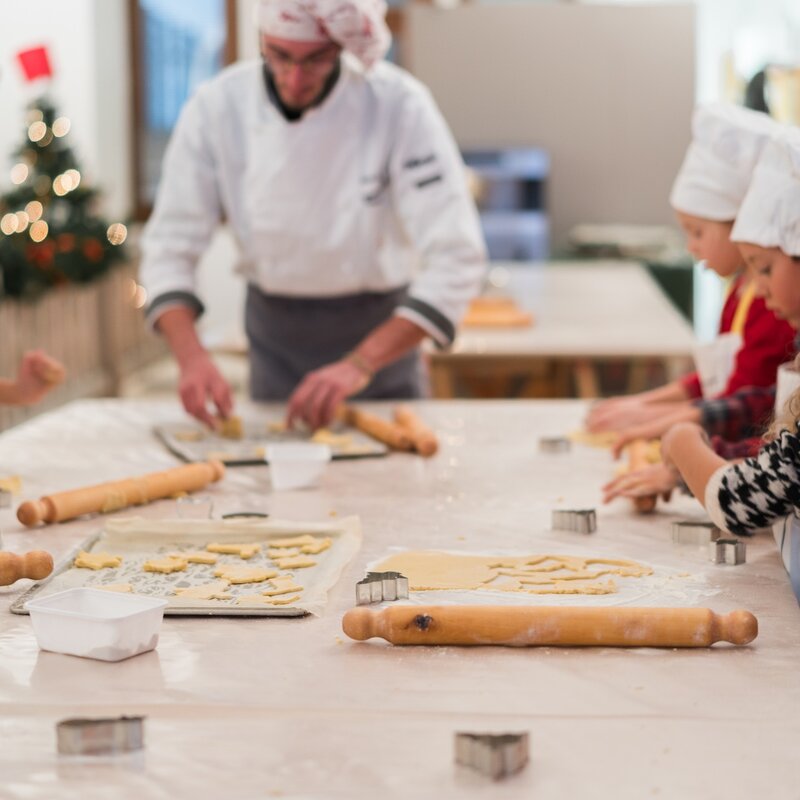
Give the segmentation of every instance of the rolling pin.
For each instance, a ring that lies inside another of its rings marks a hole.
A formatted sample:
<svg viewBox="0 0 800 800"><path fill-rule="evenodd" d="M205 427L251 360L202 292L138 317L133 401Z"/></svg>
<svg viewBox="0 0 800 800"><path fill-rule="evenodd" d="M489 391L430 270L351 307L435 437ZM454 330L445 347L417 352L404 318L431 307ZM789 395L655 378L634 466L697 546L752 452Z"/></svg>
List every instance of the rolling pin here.
<svg viewBox="0 0 800 800"><path fill-rule="evenodd" d="M399 425L387 421L377 416L350 406L344 406L341 410L339 416L345 423L360 430L375 439L396 450L409 451L413 449L414 445L412 439L407 430Z"/></svg>
<svg viewBox="0 0 800 800"><path fill-rule="evenodd" d="M106 513L123 509L133 505L141 505L182 492L192 492L222 478L225 472L225 467L220 460L190 464L134 478L100 484L46 496L34 501L28 501L20 505L17 514L18 520L27 526L33 526L41 522L50 523L59 522L94 512Z"/></svg>
<svg viewBox="0 0 800 800"><path fill-rule="evenodd" d="M721 616L706 608L522 606L463 606L425 607L404 605L375 609L357 607L345 613L343 620L343 630L349 637L361 641L377 636L397 645L478 645L537 646L706 647L720 641L743 645L755 640L758 630L757 620L749 611L737 610Z"/></svg>
<svg viewBox="0 0 800 800"><path fill-rule="evenodd" d="M650 462L648 458L648 442L643 439L636 439L630 443L628 447L629 465L629 472L637 471L650 466ZM648 495L646 496L632 498L633 505L637 513L644 514L652 513L656 509L657 499L657 495Z"/></svg>
<svg viewBox="0 0 800 800"><path fill-rule="evenodd" d="M0 552L0 586L10 585L23 578L27 578L35 580L40 580L46 577L52 572L54 564L52 556L47 551L31 551L22 555L18 555L8 552Z"/></svg>
<svg viewBox="0 0 800 800"><path fill-rule="evenodd" d="M432 457L438 450L438 440L434 432L423 423L415 413L407 406L400 405L394 410L394 420L400 427L404 428L412 440L414 449L421 455L425 457Z"/></svg>

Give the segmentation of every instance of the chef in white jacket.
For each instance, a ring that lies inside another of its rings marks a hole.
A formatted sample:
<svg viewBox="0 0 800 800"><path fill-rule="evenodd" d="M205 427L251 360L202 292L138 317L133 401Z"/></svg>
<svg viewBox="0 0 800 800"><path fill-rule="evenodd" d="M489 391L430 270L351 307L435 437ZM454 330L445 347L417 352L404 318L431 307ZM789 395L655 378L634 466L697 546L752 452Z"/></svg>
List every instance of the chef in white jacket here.
<svg viewBox="0 0 800 800"><path fill-rule="evenodd" d="M383 0L261 0L256 9L262 60L233 65L199 88L183 109L165 156L158 197L143 238L142 279L149 296L148 319L166 338L181 368L180 394L187 412L212 425L215 411L225 417L233 410L230 390L199 341L194 325L204 308L195 291L196 266L217 225L226 220L240 249L239 270L248 282L245 321L250 348L251 392L256 400L289 400L288 421L302 420L314 427L327 423L344 398L414 398L423 390L418 346L426 336L447 347L469 300L478 293L485 269L485 249L457 147L428 90L406 72L381 60L390 44Z"/></svg>

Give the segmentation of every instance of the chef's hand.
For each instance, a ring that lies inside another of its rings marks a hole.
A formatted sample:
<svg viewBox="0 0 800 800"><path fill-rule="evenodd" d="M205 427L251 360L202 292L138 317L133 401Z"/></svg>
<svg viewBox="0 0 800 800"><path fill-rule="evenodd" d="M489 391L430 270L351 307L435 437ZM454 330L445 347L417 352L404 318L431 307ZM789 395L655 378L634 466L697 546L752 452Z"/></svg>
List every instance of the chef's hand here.
<svg viewBox="0 0 800 800"><path fill-rule="evenodd" d="M346 398L358 393L369 384L371 376L361 367L346 358L308 373L289 399L287 418L287 427L292 428L296 422L302 421L314 430L329 424L334 417L337 409Z"/></svg>
<svg viewBox="0 0 800 800"><path fill-rule="evenodd" d="M62 364L41 350L25 352L21 360L14 386L14 393L17 403L21 405L32 405L39 402L53 387L63 382L66 373Z"/></svg>
<svg viewBox="0 0 800 800"><path fill-rule="evenodd" d="M212 429L217 427L216 415L209 412L207 404L211 400L222 418L228 418L233 410L233 401L230 387L216 367L208 354L204 352L199 352L181 364L181 373L179 385L179 394L186 411Z"/></svg>
<svg viewBox="0 0 800 800"><path fill-rule="evenodd" d="M664 464L656 464L631 472L624 473L602 487L603 493L603 502L608 503L618 497L636 498L657 495L663 495L665 502L669 500L673 489L677 486L679 477L676 470Z"/></svg>

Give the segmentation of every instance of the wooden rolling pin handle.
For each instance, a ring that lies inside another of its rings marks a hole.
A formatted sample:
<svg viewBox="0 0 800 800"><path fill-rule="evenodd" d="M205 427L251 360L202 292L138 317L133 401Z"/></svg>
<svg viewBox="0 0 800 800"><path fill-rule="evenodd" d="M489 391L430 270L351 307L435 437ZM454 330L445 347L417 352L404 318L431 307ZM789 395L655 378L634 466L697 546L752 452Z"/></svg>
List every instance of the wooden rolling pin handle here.
<svg viewBox="0 0 800 800"><path fill-rule="evenodd" d="M351 638L361 641L378 636L394 644L545 646L707 647L720 640L739 645L747 644L756 638L758 630L757 620L750 612L739 610L723 616L702 608L529 607L459 606L437 607L392 606L379 610L358 607L347 612L343 619L343 631Z"/></svg>
<svg viewBox="0 0 800 800"><path fill-rule="evenodd" d="M636 439L630 443L628 452L629 458L629 471L632 472L638 471L649 466L648 453L648 442L642 439ZM649 514L655 511L657 503L657 495L648 495L650 496L637 497L633 498L633 505L636 512L640 514Z"/></svg>
<svg viewBox="0 0 800 800"><path fill-rule="evenodd" d="M23 578L27 578L35 580L40 580L48 576L53 570L54 563L51 554L45 551L31 551L22 555L18 555L7 552L0 552L0 586L10 585Z"/></svg>
<svg viewBox="0 0 800 800"><path fill-rule="evenodd" d="M436 454L439 444L435 433L423 423L421 419L407 406L399 406L395 409L394 418L396 423L407 430L416 451L424 457L430 457Z"/></svg>

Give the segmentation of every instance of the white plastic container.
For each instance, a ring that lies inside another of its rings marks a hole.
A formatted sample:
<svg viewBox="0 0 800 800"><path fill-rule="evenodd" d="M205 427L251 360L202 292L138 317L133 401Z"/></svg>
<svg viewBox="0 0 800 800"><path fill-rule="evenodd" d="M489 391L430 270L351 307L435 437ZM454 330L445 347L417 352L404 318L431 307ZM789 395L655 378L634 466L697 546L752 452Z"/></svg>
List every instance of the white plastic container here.
<svg viewBox="0 0 800 800"><path fill-rule="evenodd" d="M74 588L29 601L24 606L29 612L39 646L43 650L107 661L118 661L154 649L158 642L159 631L167 601L162 599L86 588Z"/></svg>
<svg viewBox="0 0 800 800"><path fill-rule="evenodd" d="M272 485L275 490L283 490L309 488L318 485L328 463L331 459L331 449L327 445L312 443L280 443L266 446L266 458L270 466Z"/></svg>

